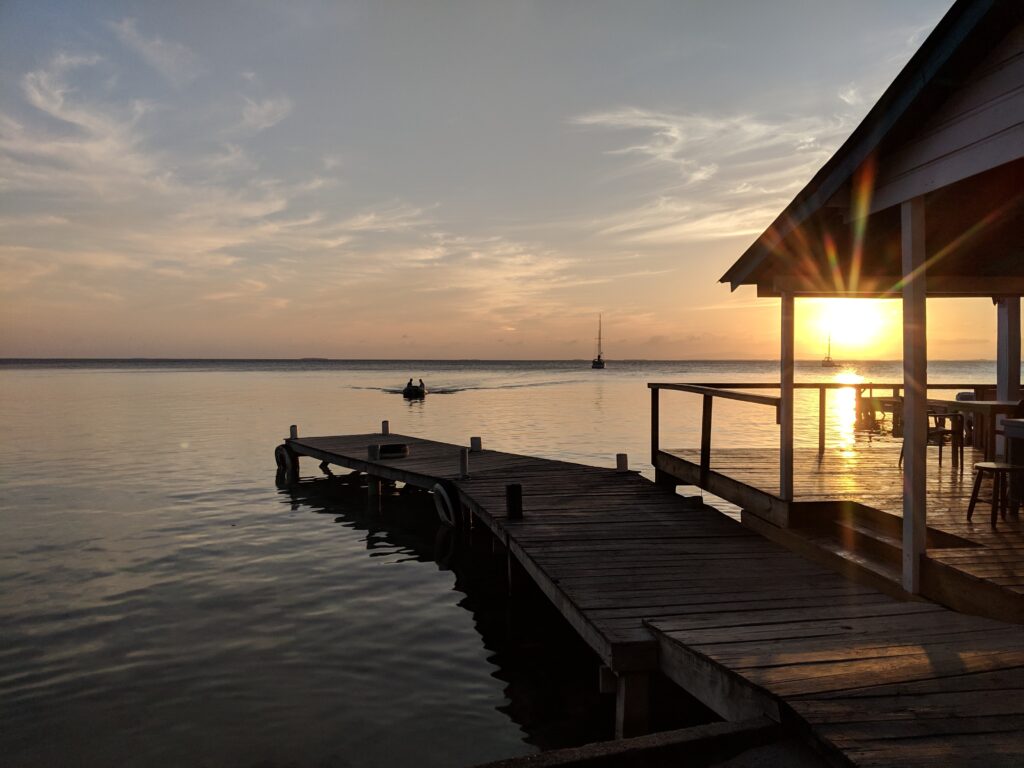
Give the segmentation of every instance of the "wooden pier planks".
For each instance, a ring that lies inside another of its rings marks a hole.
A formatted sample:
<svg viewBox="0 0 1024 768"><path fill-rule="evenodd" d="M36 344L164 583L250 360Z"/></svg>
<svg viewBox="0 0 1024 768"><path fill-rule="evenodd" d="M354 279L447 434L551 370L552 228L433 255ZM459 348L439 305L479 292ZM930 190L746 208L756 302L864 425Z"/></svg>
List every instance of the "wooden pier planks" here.
<svg viewBox="0 0 1024 768"><path fill-rule="evenodd" d="M752 684L783 701L786 707L853 763L863 765L1019 765L1024 744L1024 634L1019 626L952 613L928 603L900 604L888 599L879 602L854 600L838 605L809 605L786 611L762 610L677 617L649 622L671 647L728 668Z"/></svg>
<svg viewBox="0 0 1024 768"><path fill-rule="evenodd" d="M1024 690L1024 631L1018 626L958 614L927 602L900 602L800 558L717 512L687 504L682 498L631 473L489 451L471 454L469 478L458 478L458 446L396 435L368 435L290 440L296 452L427 488L441 479L454 482L463 501L505 543L535 581L603 660L619 672L658 668L728 719L797 717L844 760L866 765L908 764L1001 765L1024 752L1024 729L1019 728ZM368 462L366 444L385 441L410 443L408 458ZM523 484L523 521L505 519L504 486L512 481Z"/></svg>

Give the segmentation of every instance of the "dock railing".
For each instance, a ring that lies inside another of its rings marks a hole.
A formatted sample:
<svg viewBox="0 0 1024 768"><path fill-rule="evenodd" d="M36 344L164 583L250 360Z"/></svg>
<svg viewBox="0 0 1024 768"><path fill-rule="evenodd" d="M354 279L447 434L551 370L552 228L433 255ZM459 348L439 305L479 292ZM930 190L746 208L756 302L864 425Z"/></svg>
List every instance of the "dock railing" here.
<svg viewBox="0 0 1024 768"><path fill-rule="evenodd" d="M781 390L781 384L773 382L714 382L674 383L659 382L648 384L651 394L651 461L657 470L660 447L660 394L662 390L686 392L701 395L703 400L701 426L699 485L706 488L711 466L712 420L714 398L732 400L768 406L775 409L775 419L780 428L780 446L784 433L781 417L782 396L759 394L748 390ZM857 419L864 413L866 399L871 399L868 407L875 408L875 390L892 392L889 401L901 401L903 383L847 382L830 381L826 382L795 382L794 389L818 389L818 455L823 456L826 446L827 394L829 390L855 390ZM928 390L966 390L978 393L991 385L953 383L928 384ZM891 407L896 411L894 404L882 407ZM780 466L780 475L786 471Z"/></svg>

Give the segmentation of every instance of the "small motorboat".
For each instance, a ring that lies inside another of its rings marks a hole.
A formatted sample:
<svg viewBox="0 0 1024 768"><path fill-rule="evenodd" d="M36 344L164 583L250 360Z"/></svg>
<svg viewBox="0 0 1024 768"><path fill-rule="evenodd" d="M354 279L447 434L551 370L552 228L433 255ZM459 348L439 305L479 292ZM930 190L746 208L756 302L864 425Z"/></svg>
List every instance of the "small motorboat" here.
<svg viewBox="0 0 1024 768"><path fill-rule="evenodd" d="M424 399L428 391L424 384L416 385L411 383L406 385L402 392L403 398L412 400Z"/></svg>

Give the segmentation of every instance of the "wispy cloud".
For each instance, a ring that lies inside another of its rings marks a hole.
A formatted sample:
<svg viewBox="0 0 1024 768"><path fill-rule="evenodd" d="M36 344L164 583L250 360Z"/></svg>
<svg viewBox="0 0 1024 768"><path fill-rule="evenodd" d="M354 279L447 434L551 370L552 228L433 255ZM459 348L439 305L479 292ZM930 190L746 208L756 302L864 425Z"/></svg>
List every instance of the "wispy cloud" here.
<svg viewBox="0 0 1024 768"><path fill-rule="evenodd" d="M847 118L802 116L783 120L754 115L678 114L633 108L581 115L573 121L576 125L607 130L627 136L626 143L608 150L606 154L636 159L618 169L617 173L653 174L648 187L653 194L646 201L602 222L600 233L639 243L670 243L745 235L759 232L824 161L853 126Z"/></svg>
<svg viewBox="0 0 1024 768"><path fill-rule="evenodd" d="M118 22L111 22L110 26L120 41L137 54L175 88L182 88L197 78L201 71L198 57L186 46L177 42L165 40L158 36L148 37L139 31L136 20L127 17Z"/></svg>
<svg viewBox="0 0 1024 768"><path fill-rule="evenodd" d="M291 306L301 297L303 308L322 306L325 317L344 304L377 308L382 295L394 296L404 312L422 314L432 301L442 300L455 316L506 327L543 313L564 314L566 305L557 292L581 284L572 260L552 248L496 236L468 236L449 230L436 219L436 208L393 199L373 204L340 206L328 195L338 179L322 178L319 158L309 174L284 179L264 174L252 150L229 140L202 155L152 148L146 110L130 102L108 103L72 87L74 71L101 63L98 58L61 55L21 79L24 98L47 115L75 129L54 134L35 123L0 117L0 176L6 189L20 191L62 214L0 220L8 245L0 259L1 273L15 273L19 261L33 262L12 285L22 287L76 283L82 302L100 296L115 270L122 281L158 287L163 300L209 312L229 311L256 316ZM270 99L260 102L249 100L245 123L252 130L270 126L290 111L289 101ZM117 226L109 226L110 205L117 201Z"/></svg>
<svg viewBox="0 0 1024 768"><path fill-rule="evenodd" d="M259 132L267 129L279 123L287 117L291 111L292 105L288 97L268 98L257 101L246 97L243 109L242 121L240 127L243 132Z"/></svg>
<svg viewBox="0 0 1024 768"><path fill-rule="evenodd" d="M837 95L840 100L849 105L854 106L860 105L865 101L859 88L855 84L851 83L840 89Z"/></svg>

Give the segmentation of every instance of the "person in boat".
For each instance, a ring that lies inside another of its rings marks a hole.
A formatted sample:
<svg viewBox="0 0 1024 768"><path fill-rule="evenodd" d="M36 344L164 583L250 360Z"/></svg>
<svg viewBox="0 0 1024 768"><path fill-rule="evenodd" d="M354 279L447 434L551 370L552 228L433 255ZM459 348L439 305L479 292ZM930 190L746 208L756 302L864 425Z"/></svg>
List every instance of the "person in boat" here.
<svg viewBox="0 0 1024 768"><path fill-rule="evenodd" d="M408 388L413 386L413 379L410 377L406 386Z"/></svg>
<svg viewBox="0 0 1024 768"><path fill-rule="evenodd" d="M421 389L425 390L425 386L423 381L421 377L418 381L418 385ZM411 381L410 379L410 383L411 385Z"/></svg>

